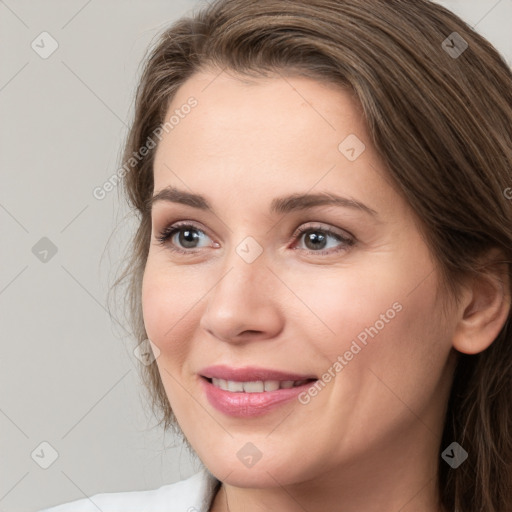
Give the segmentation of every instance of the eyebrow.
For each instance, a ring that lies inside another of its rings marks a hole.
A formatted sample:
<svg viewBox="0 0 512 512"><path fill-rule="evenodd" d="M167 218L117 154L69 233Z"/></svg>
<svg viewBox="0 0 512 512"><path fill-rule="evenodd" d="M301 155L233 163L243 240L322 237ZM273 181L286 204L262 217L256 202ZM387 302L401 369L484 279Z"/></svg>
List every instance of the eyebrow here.
<svg viewBox="0 0 512 512"><path fill-rule="evenodd" d="M271 201L270 212L277 214L284 214L293 211L297 211L304 210L318 206L338 206L357 209L373 216L378 216L377 212L363 203L354 199L343 197L332 193L296 194L275 198ZM203 210L213 212L213 208L204 196L180 190L172 186L168 186L157 193L148 200L148 209L152 209L154 204L161 201L182 204Z"/></svg>

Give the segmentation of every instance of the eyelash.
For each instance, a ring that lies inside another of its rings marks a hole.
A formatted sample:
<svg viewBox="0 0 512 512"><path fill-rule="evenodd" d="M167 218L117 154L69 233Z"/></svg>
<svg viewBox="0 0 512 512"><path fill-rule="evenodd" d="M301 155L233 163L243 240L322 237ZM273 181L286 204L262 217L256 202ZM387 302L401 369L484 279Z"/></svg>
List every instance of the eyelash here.
<svg viewBox="0 0 512 512"><path fill-rule="evenodd" d="M304 233L311 232L320 232L334 238L347 246L333 250L319 250L317 251L304 249L308 254L323 255L327 255L345 251L355 244L355 239L343 236L326 227L311 226L305 227L300 226L297 230L297 234L294 235L294 239L300 239ZM166 246L172 251L177 253L190 255L198 252L202 249L183 249L175 246L168 242L175 234L186 228L207 234L203 230L189 223L184 222L172 225L165 228L160 232L156 238L159 245Z"/></svg>

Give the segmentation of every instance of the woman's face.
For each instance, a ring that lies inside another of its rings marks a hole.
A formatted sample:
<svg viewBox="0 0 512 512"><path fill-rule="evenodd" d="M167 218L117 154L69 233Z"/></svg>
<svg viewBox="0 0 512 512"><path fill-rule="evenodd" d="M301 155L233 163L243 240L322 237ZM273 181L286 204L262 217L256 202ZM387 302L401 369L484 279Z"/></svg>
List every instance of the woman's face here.
<svg viewBox="0 0 512 512"><path fill-rule="evenodd" d="M394 189L368 135L360 109L349 92L307 78L287 76L245 83L225 73L202 72L189 79L177 92L165 119L175 116L157 148L154 165L154 195L169 190L153 203L150 247L143 283L143 312L148 337L161 352L156 361L169 401L183 432L206 466L219 478L234 485L271 487L308 481L345 471L355 483L359 473L384 475L394 464L404 470L412 464L436 468L445 405L451 384L451 336L454 326L442 314L442 305L436 299L438 272L408 205ZM165 229L181 226L162 244L157 239Z"/></svg>

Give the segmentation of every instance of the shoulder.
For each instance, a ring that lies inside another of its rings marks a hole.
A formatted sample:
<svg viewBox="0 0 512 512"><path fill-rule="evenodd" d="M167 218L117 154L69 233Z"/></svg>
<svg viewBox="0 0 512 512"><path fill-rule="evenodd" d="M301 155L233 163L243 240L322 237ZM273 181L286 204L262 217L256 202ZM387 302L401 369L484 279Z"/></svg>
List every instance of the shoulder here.
<svg viewBox="0 0 512 512"><path fill-rule="evenodd" d="M207 512L219 483L219 481L205 469L188 478L172 484L167 484L155 490L108 493L103 493L44 509L38 512L98 512L98 510L105 512L170 512Z"/></svg>

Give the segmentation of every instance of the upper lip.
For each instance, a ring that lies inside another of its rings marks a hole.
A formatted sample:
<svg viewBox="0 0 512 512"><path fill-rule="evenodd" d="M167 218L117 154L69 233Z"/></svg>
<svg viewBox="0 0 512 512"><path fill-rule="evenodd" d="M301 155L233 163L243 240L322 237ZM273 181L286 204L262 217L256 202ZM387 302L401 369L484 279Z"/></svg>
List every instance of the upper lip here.
<svg viewBox="0 0 512 512"><path fill-rule="evenodd" d="M317 379L315 375L293 373L277 370L267 369L259 367L252 367L234 368L223 365L214 365L203 369L198 373L202 376L208 378L216 378L225 380L242 382L259 381L295 381L313 379Z"/></svg>

